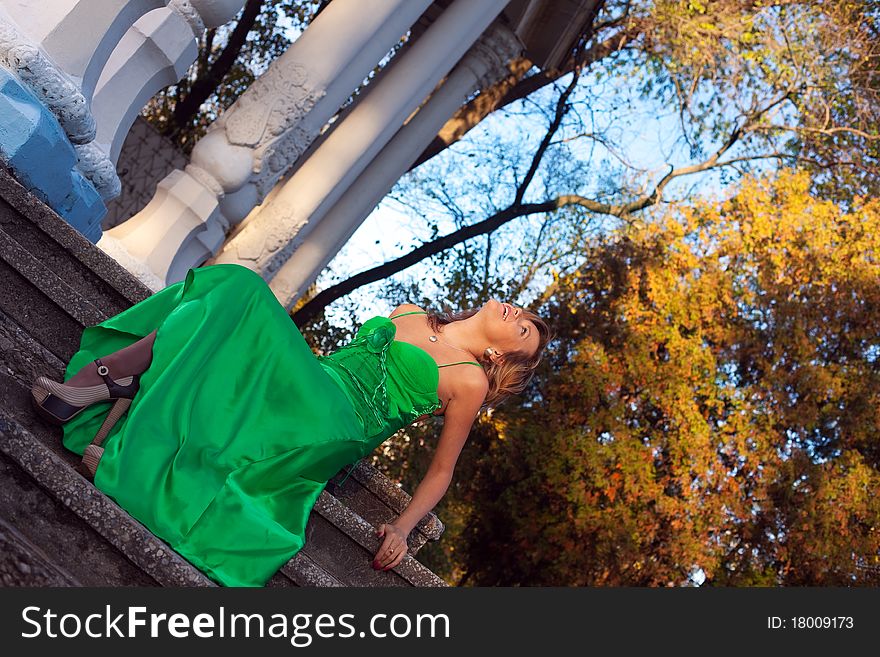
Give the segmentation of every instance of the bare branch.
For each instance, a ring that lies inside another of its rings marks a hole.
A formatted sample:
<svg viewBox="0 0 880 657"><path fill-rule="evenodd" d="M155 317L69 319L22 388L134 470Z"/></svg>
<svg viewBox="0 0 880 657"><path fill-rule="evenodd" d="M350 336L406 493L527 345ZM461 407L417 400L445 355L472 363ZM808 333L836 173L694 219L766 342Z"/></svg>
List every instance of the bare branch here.
<svg viewBox="0 0 880 657"><path fill-rule="evenodd" d="M188 125L198 113L201 106L215 91L234 64L263 6L263 0L248 0L243 10L242 15L230 36L224 49L208 70L198 76L183 99L175 104L174 119L168 126L171 131L176 131ZM204 49L206 66L209 48ZM209 44L213 37L213 30L208 33Z"/></svg>
<svg viewBox="0 0 880 657"><path fill-rule="evenodd" d="M558 130L566 113L568 100L579 82L580 72L577 68L573 73L570 83L562 93L556 103L555 110L552 120L533 157L528 170L523 180L518 187L513 204L518 206L522 201L554 136Z"/></svg>
<svg viewBox="0 0 880 657"><path fill-rule="evenodd" d="M557 70L540 72L524 78L533 65L531 61L526 59L518 59L511 63L509 76L480 93L476 98L458 110L409 169L415 168L459 140L489 114L529 95L550 84L579 67L583 69L621 50L641 34L644 27L641 23L633 21L625 28L621 29L612 36L585 49L577 60L570 59Z"/></svg>
<svg viewBox="0 0 880 657"><path fill-rule="evenodd" d="M328 304L362 286L386 278L407 268L429 257L474 237L492 232L513 219L538 212L547 212L556 209L555 201L536 204L528 204L517 207L509 207L480 222L465 227L416 248L405 255L360 273L322 291L292 315L293 319L298 326L302 326L310 321Z"/></svg>

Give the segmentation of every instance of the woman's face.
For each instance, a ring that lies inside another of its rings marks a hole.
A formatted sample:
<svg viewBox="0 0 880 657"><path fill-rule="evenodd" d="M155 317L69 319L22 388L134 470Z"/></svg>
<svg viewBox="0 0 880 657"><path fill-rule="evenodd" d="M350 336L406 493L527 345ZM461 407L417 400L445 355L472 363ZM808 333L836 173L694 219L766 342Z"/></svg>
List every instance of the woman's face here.
<svg viewBox="0 0 880 657"><path fill-rule="evenodd" d="M491 298L481 308L478 314L482 316L484 329L491 346L502 354L515 351L519 351L528 354L536 353L540 339L537 329L532 321L524 317L523 309Z"/></svg>

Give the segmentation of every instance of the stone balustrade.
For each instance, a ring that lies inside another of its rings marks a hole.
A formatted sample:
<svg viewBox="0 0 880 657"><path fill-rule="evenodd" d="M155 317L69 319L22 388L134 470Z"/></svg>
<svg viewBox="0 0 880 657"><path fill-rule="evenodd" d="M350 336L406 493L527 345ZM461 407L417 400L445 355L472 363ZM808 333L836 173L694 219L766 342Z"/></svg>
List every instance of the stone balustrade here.
<svg viewBox="0 0 880 657"><path fill-rule="evenodd" d="M169 173L158 185L153 200L137 215L106 232L97 246L134 273L151 289L158 290L180 279L190 266L202 263L223 248L227 232L251 212L298 159L363 80L431 4L431 0L333 0L298 38L211 126L207 134L194 147L189 166ZM386 118L375 116L374 123L388 122Z"/></svg>
<svg viewBox="0 0 880 657"><path fill-rule="evenodd" d="M100 219L107 210L103 202L118 196L121 188L115 165L123 139L143 106L156 92L180 79L197 56L197 40L206 28L217 27L231 20L241 9L245 0L52 0L0 0L0 121L15 128L0 135L0 156L22 182L94 243L101 237ZM53 175L41 175L39 169L48 165ZM29 152L40 150L41 157L30 157ZM72 156L74 165L65 168Z"/></svg>

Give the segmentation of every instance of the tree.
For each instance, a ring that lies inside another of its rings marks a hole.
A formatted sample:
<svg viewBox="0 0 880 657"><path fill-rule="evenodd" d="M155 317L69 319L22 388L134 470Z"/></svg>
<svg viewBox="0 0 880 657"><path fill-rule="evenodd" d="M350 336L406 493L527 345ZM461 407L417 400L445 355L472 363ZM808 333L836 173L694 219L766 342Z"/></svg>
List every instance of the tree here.
<svg viewBox="0 0 880 657"><path fill-rule="evenodd" d="M467 498L473 509L465 534L464 581L480 585L679 585L701 568L709 584L849 585L869 582L857 560L876 562L880 553L880 504L873 492L880 483L880 362L880 296L876 284L880 269L880 203L858 199L849 213L836 203L811 197L809 175L785 172L776 179L746 179L733 199L721 204L705 201L665 208L650 225L625 228L585 244L588 256L579 270L559 281L553 298L541 309L561 334L540 385L540 403L493 414L497 440L481 464Z"/></svg>
<svg viewBox="0 0 880 657"><path fill-rule="evenodd" d="M732 0L705 4L681 0L667 0L650 3L626 3L617 8L619 15L597 21L596 28L571 56L573 72L550 87L517 103L523 108L501 112L517 113L522 126L544 121L543 136L537 144L526 135L520 143L455 149L444 153L445 163L429 163L427 175L413 173L419 185L401 183L407 195L420 194L418 187L447 187L443 211L457 222L455 231L437 234L403 255L325 288L293 316L303 326L320 308L364 285L381 280L476 237L493 236L504 224L521 218L576 207L584 212L568 214L582 225L584 214L630 221L646 209L669 198L670 190L689 194L682 181L715 172L723 183L749 172L787 164L811 170L816 190L848 196L873 192L878 172L873 152L880 137L868 126L880 110L876 90L861 83L877 76L876 14L867 3L854 3L845 10L818 1L761 3ZM634 103L675 110L676 122L663 128L672 133L661 165L637 163L637 157L616 146L621 134L633 130L626 109ZM611 32L629 45L607 60L596 60L587 53L602 52ZM425 201L407 199L414 224L435 221L418 209ZM462 213L461 197L488 197L488 202ZM485 176L472 175L475 152L481 164L494 170ZM594 173L599 165L608 172L603 178ZM613 69L595 68L613 62ZM432 191L421 195L430 203ZM834 185L844 175L848 183ZM562 184L547 182L555 176ZM458 174L461 183L449 182Z"/></svg>
<svg viewBox="0 0 880 657"><path fill-rule="evenodd" d="M413 251L328 294L318 292L297 310L326 324L326 304L365 281L382 282L384 298L465 307L493 294L518 296L554 318L563 335L552 357L521 402L480 419L440 513L449 523L451 541L425 548L425 557L463 583L682 583L699 565L712 583L862 583L865 571L852 564L876 558L876 505L868 494L876 481L876 302L866 281L876 280L874 243L858 222L876 232L877 206L863 200L877 194L877 9L871 2L625 0L601 2L597 16L561 70L537 73L524 61L516 62L509 79L481 93L440 132L443 140L390 196L428 235ZM411 482L430 453L435 428L426 424L388 442L387 472ZM657 161L646 164L626 142L643 128L638 108L673 112ZM726 184L752 174L737 195L724 206L696 200L700 179ZM427 258L437 265L436 295L426 293L425 282L386 278ZM805 173L768 182L781 165L797 166ZM226 101L205 103L201 127ZM244 69L227 100L259 69ZM511 135L493 126L516 126Z"/></svg>

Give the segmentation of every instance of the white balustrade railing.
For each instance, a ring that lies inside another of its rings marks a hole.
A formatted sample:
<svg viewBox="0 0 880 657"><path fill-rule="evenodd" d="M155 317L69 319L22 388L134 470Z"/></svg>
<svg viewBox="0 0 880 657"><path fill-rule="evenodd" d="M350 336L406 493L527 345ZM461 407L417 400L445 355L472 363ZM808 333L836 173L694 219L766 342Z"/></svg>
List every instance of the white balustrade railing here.
<svg viewBox="0 0 880 657"><path fill-rule="evenodd" d="M80 169L105 200L118 196L121 186L114 167L125 135L144 104L157 92L180 79L197 56L197 39L206 27L217 27L231 20L243 6L244 0L33 0L0 0L0 64L16 74L55 115L77 150Z"/></svg>

